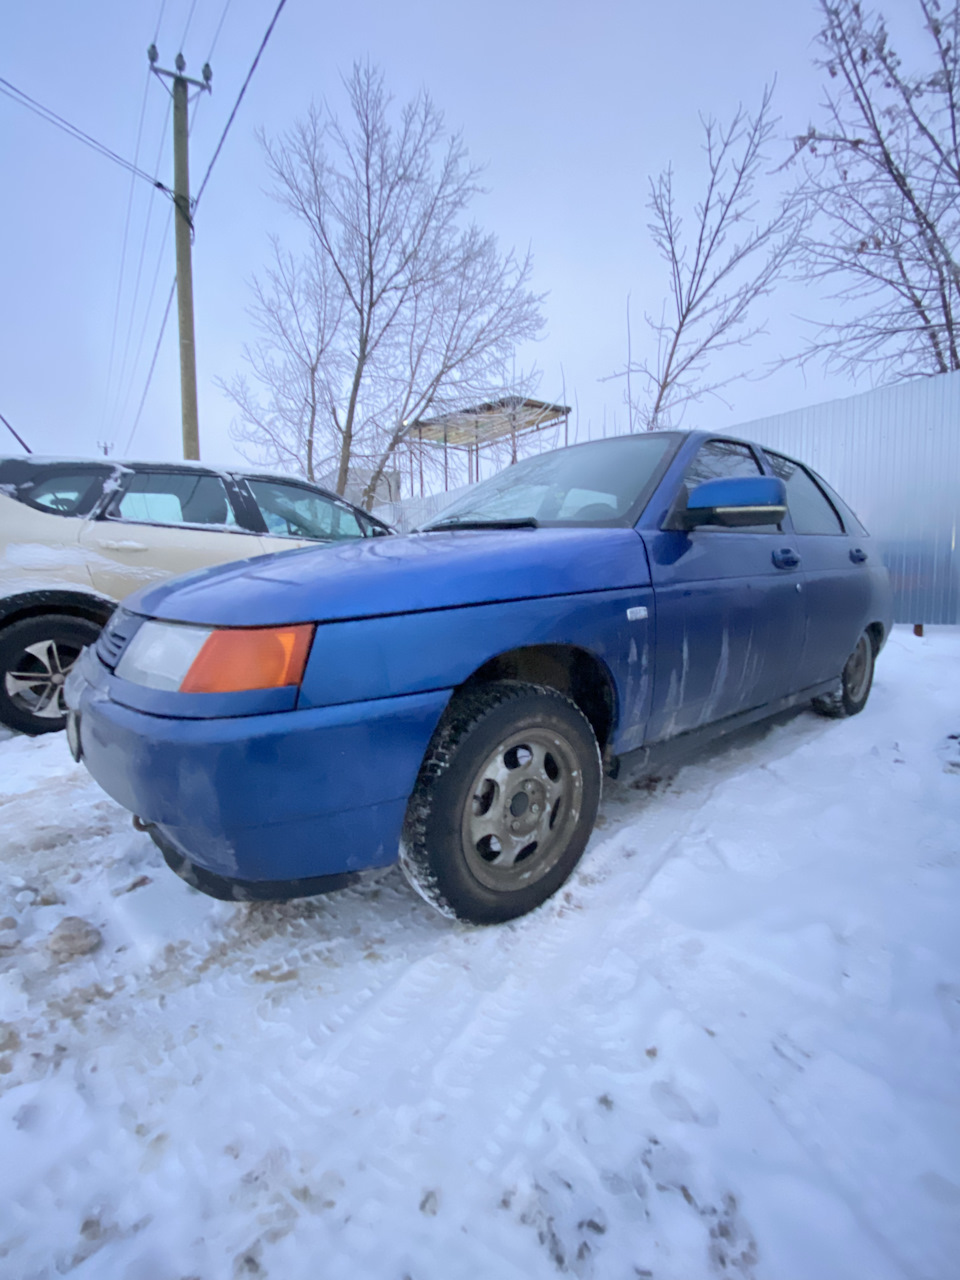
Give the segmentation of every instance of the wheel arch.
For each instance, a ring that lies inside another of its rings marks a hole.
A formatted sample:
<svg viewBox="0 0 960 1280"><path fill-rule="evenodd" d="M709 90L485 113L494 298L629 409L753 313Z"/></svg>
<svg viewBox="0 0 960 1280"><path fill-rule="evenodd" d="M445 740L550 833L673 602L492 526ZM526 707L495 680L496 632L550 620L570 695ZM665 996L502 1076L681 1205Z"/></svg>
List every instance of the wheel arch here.
<svg viewBox="0 0 960 1280"><path fill-rule="evenodd" d="M513 648L485 661L458 688L465 689L501 680L518 680L550 687L571 698L586 717L594 731L601 751L608 747L616 725L618 708L615 682L607 666L596 654L579 646L559 644L540 644Z"/></svg>
<svg viewBox="0 0 960 1280"><path fill-rule="evenodd" d="M886 630L881 622L875 621L867 625L865 630L871 642L873 648L874 658L878 655L884 644L887 637Z"/></svg>
<svg viewBox="0 0 960 1280"><path fill-rule="evenodd" d="M12 624L31 617L39 617L51 613L64 614L88 620L103 627L116 608L116 601L90 592L72 591L67 589L49 588L22 592L3 598L0 602L0 631Z"/></svg>

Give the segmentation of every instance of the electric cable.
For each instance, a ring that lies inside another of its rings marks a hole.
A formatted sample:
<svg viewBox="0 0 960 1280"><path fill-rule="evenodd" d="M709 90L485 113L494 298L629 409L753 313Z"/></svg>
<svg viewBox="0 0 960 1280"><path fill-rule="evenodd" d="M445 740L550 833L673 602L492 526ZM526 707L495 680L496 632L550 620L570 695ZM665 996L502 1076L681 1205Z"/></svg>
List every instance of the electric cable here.
<svg viewBox="0 0 960 1280"><path fill-rule="evenodd" d="M134 435L138 426L152 379L173 300L176 287L176 278L175 276L170 290L161 325L144 388L135 418L128 437L124 452L125 456L128 456Z"/></svg>
<svg viewBox="0 0 960 1280"><path fill-rule="evenodd" d="M192 202L192 211L195 212L241 103L280 15L287 0L280 0L251 65L206 171L195 198ZM127 441L125 452L128 453L143 410L160 350L176 287L176 276L171 287L146 381L136 416Z"/></svg>
<svg viewBox="0 0 960 1280"><path fill-rule="evenodd" d="M149 324L157 285L163 265L166 260L168 242L173 216L172 208L169 212L161 237L149 293L143 312L139 336L131 365L130 376L121 400L119 389L116 411L112 420L117 426L125 420L128 406L136 378L136 372L140 365L140 361ZM131 333L132 331L133 317L131 312Z"/></svg>
<svg viewBox="0 0 960 1280"><path fill-rule="evenodd" d="M106 421L112 381L118 324L123 288L129 234L135 186L135 175L131 174L122 241L120 262L111 335L107 377L104 390L103 406L101 412L102 421ZM135 146L134 163L138 162L151 76L147 71Z"/></svg>
<svg viewBox="0 0 960 1280"><path fill-rule="evenodd" d="M159 273L159 262L154 276L153 285L143 318L143 325L135 359L130 369L126 392L122 390L128 374L128 360L133 332L135 327L135 316L154 209L152 201L147 208L133 293L129 309L129 315L112 412L109 417L110 429L114 433L119 430L123 415L133 387L139 355L142 347L157 277ZM165 112L153 172L159 174L169 134L169 122L172 106L168 100ZM172 205L168 209L167 229L163 234L161 254L165 245Z"/></svg>
<svg viewBox="0 0 960 1280"><path fill-rule="evenodd" d="M200 200L236 115L243 98L280 15L287 0L280 0L277 8L268 26L262 41L241 88L235 103L193 202L194 212Z"/></svg>
<svg viewBox="0 0 960 1280"><path fill-rule="evenodd" d="M220 18L206 59L206 63L210 63L228 12L231 6L232 0L226 0L222 13Z"/></svg>
<svg viewBox="0 0 960 1280"><path fill-rule="evenodd" d="M2 77L0 77L0 92L60 129L105 157L112 160L132 174L143 179L155 187L171 195L168 188L136 165L120 156L110 148L96 140L51 110L45 107Z"/></svg>
<svg viewBox="0 0 960 1280"><path fill-rule="evenodd" d="M189 11L185 28L180 43L179 48L181 52L185 44L197 5L198 0L193 0Z"/></svg>
<svg viewBox="0 0 960 1280"><path fill-rule="evenodd" d="M159 37L160 29L166 4L166 0L161 0L160 6L157 19L155 33L153 41L154 45L156 45Z"/></svg>

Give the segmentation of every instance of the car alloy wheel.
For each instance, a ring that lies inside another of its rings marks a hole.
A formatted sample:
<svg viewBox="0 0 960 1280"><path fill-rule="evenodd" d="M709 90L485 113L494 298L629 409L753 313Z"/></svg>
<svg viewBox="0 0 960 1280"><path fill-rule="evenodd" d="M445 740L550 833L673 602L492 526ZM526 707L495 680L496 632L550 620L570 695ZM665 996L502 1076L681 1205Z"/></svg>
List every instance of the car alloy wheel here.
<svg viewBox="0 0 960 1280"><path fill-rule="evenodd" d="M64 684L83 647L95 641L100 629L95 622L66 615L49 615L23 619L0 632L0 722L24 733L35 735L62 729L66 722L67 709L64 699Z"/></svg>

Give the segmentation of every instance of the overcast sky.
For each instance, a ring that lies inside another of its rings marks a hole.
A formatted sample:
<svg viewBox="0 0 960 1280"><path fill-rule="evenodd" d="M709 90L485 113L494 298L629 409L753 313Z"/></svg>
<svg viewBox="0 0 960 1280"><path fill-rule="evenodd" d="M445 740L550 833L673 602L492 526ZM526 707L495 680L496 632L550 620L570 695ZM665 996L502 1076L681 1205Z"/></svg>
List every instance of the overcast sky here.
<svg viewBox="0 0 960 1280"><path fill-rule="evenodd" d="M642 354L642 312L659 310L666 278L646 232L647 178L672 162L683 194L694 198L703 173L699 111L727 119L741 103L754 108L766 83L777 77L776 105L784 135L802 131L817 114L821 77L813 66L817 4L771 0L681 0L671 5L640 0L490 0L478 7L433 0L373 0L352 6L288 0L240 110L197 214L194 265L201 452L211 462L237 458L228 433L233 411L214 381L237 371L250 330L248 280L268 259L268 233L290 228L266 191L267 177L254 130L278 134L314 101L342 109L342 76L358 58L379 63L398 102L425 87L485 170L487 193L474 204L473 215L507 247L534 252L536 290L547 292L545 337L520 357L544 371L539 394L577 406L579 438L627 428L620 383L599 381L625 361L627 294L632 298L635 355ZM0 95L3 183L0 409L36 452L91 455L104 440L120 455L176 459L181 449L176 307L172 310L139 423L131 436L174 272L170 199ZM7 7L0 21L0 76L172 186L169 97L147 69L146 49L156 34L162 67L183 47L188 75L198 76L223 18L213 55L213 91L193 107L191 182L196 191L277 0L193 0L46 1ZM788 367L765 379L740 383L689 411L684 425L716 429L866 388ZM784 285L757 310L770 336L728 359L731 368L758 370L799 346L799 314L824 314L814 290ZM914 18L909 0L883 5L893 23ZM1 426L3 452L17 446Z"/></svg>

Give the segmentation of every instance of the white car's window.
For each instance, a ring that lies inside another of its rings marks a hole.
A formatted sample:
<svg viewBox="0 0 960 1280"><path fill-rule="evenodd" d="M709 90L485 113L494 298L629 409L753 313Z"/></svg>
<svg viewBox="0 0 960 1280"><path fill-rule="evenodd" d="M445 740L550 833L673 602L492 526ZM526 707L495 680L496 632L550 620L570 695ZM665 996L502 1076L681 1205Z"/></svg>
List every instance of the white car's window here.
<svg viewBox="0 0 960 1280"><path fill-rule="evenodd" d="M277 536L324 540L353 540L364 536L361 526L351 510L306 489L280 482L250 479L247 482L262 515L269 533Z"/></svg>
<svg viewBox="0 0 960 1280"><path fill-rule="evenodd" d="M216 475L140 471L132 477L113 505L109 515L127 521L171 525L177 524L236 527L237 523L222 480Z"/></svg>
<svg viewBox="0 0 960 1280"><path fill-rule="evenodd" d="M88 507L92 504L87 499L94 485L98 497L104 476L87 471L42 476L34 482L26 482L20 486L21 497L31 505L46 511L67 516L75 514L81 506Z"/></svg>

